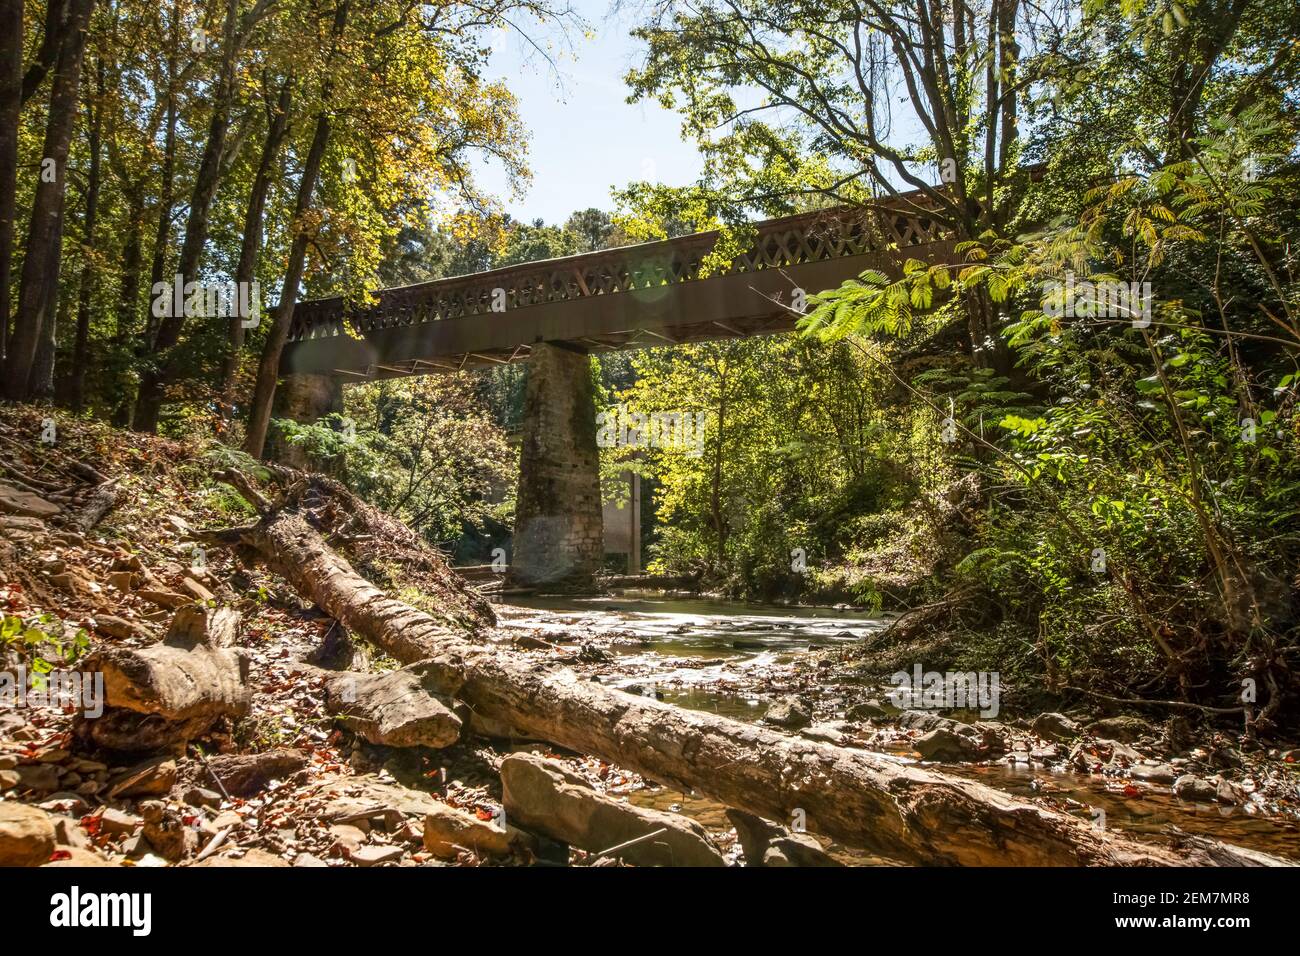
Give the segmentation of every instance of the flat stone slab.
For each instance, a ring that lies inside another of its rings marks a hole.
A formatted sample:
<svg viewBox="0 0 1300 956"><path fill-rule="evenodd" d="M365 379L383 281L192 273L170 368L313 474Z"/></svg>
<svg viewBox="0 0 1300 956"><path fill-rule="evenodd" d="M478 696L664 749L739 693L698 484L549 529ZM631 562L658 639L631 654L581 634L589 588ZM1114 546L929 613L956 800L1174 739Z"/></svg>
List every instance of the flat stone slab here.
<svg viewBox="0 0 1300 956"><path fill-rule="evenodd" d="M6 484L0 483L0 512L42 519L48 518L61 512L61 507L35 494L23 491Z"/></svg>
<svg viewBox="0 0 1300 956"><path fill-rule="evenodd" d="M622 803L598 791L556 761L521 753L506 757L500 768L508 822L598 854L619 847L613 854L634 865L661 866L725 866L725 861L700 824L681 816Z"/></svg>

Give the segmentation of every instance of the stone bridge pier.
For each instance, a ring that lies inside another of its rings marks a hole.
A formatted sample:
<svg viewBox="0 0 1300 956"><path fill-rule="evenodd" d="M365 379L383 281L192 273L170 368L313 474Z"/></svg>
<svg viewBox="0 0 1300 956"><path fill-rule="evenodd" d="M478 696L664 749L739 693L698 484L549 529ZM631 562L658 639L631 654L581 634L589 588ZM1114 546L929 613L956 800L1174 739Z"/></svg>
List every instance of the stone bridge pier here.
<svg viewBox="0 0 1300 956"><path fill-rule="evenodd" d="M309 373L295 373L283 376L274 396L272 414L272 419L287 419L303 424L312 424L332 413L342 413L344 409L341 378L332 375ZM276 428L270 428L264 453L267 458L292 467L305 468L309 465L301 446L288 443Z"/></svg>
<svg viewBox="0 0 1300 956"><path fill-rule="evenodd" d="M512 586L543 586L566 590L588 590L594 587L594 577L602 564L604 548L602 507L594 402L594 384L587 352L578 347L559 342L532 345L525 396L520 472L512 552L506 583Z"/></svg>
<svg viewBox="0 0 1300 956"><path fill-rule="evenodd" d="M512 550L506 579L508 586L542 586L568 591L591 590L604 556L603 519L594 402L594 385L587 351L561 342L532 345L525 396L520 472ZM343 412L341 378L328 374L292 373L284 376L276 395L274 417L312 424L332 412ZM266 456L291 466L307 467L303 452L272 432Z"/></svg>

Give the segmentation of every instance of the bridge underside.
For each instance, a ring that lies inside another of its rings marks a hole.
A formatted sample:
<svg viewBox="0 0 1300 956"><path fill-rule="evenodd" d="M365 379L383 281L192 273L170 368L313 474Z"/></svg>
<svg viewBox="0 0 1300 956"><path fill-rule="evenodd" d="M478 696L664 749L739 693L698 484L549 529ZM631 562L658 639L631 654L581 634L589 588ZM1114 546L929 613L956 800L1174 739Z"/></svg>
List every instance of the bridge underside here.
<svg viewBox="0 0 1300 956"><path fill-rule="evenodd" d="M870 253L764 270L529 305L496 313L478 314L370 329L359 338L337 334L291 342L286 348L281 372L335 375L352 382L438 372L525 360L533 344L566 341L595 353L792 331L797 317L776 303L790 304L796 287L811 295L837 286L867 269L894 270L899 253ZM951 243L938 242L906 251L922 261L941 262L952 257Z"/></svg>
<svg viewBox="0 0 1300 956"><path fill-rule="evenodd" d="M792 331L799 316L788 308L799 289L807 296L835 287L869 269L892 273L906 257L934 263L953 261L954 248L924 211L913 205L862 212L824 211L758 224L758 241L723 273L700 279L700 265L717 240L709 233L382 291L377 306L349 311L340 299L305 302L298 308L283 357L282 417L309 421L337 407L341 384L529 360L519 487L509 579L514 584L569 589L589 589L602 562L602 512L589 355L609 351L744 337Z"/></svg>

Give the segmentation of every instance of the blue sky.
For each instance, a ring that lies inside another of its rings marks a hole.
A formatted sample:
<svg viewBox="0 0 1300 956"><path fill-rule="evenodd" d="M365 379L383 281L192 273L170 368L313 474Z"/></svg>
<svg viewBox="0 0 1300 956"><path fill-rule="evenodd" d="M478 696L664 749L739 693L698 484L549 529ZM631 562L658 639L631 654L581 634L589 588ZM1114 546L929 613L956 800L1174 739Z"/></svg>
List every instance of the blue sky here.
<svg viewBox="0 0 1300 956"><path fill-rule="evenodd" d="M502 36L495 46L489 76L504 78L520 100L520 113L530 135L529 164L535 176L522 199L512 199L499 166L480 167L480 183L501 198L510 214L529 221L539 217L550 223L560 223L573 211L593 206L612 211L611 189L640 179L681 186L696 180L702 164L693 145L681 141L679 116L650 101L629 105L623 77L641 54L640 44L628 35L636 20L630 12L610 17L610 0L573 0L573 7L589 23L594 36L585 39L576 30L570 40L574 55L557 59L554 71L518 35Z"/></svg>

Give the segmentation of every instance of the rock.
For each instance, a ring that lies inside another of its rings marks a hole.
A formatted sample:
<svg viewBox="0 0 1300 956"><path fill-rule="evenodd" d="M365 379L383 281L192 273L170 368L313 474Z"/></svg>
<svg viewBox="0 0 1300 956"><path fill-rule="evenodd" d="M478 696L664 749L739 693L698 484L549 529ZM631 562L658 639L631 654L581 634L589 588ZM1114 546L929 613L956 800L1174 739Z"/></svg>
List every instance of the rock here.
<svg viewBox="0 0 1300 956"><path fill-rule="evenodd" d="M350 854L350 860L360 866L367 867L399 862L406 852L402 847L387 845L369 845L361 847Z"/></svg>
<svg viewBox="0 0 1300 956"><path fill-rule="evenodd" d="M309 867L313 868L320 867L328 867L329 864L310 853L303 852L298 854L295 858L292 865L295 867Z"/></svg>
<svg viewBox="0 0 1300 956"><path fill-rule="evenodd" d="M1087 728L1089 732L1100 738L1130 743L1145 735L1154 733L1153 728L1140 718L1125 715L1100 719L1089 724Z"/></svg>
<svg viewBox="0 0 1300 956"><path fill-rule="evenodd" d="M0 792L8 790L17 786L20 780L20 774L15 770L4 769L6 770L0 770Z"/></svg>
<svg viewBox="0 0 1300 956"><path fill-rule="evenodd" d="M1108 748L1111 753L1109 765L1123 768L1138 765L1144 759L1140 753L1121 741L1098 739L1096 743L1100 747Z"/></svg>
<svg viewBox="0 0 1300 956"><path fill-rule="evenodd" d="M445 804L432 808L424 817L423 842L425 849L435 856L444 859L452 859L462 850L472 850L481 855L504 855L510 852L510 836L506 829L492 823L480 820L475 816Z"/></svg>
<svg viewBox="0 0 1300 956"><path fill-rule="evenodd" d="M812 720L810 713L798 697L791 695L779 699L771 704L763 718L764 722L786 729L798 729L809 725Z"/></svg>
<svg viewBox="0 0 1300 956"><path fill-rule="evenodd" d="M182 580L181 585L182 590L199 602L215 601L215 595L207 588L202 584L191 577L187 577Z"/></svg>
<svg viewBox="0 0 1300 956"><path fill-rule="evenodd" d="M42 865L46 867L76 868L95 867L110 867L116 865L86 847L68 846L61 846L52 854L51 861Z"/></svg>
<svg viewBox="0 0 1300 956"><path fill-rule="evenodd" d="M17 755L0 753L0 771L12 770L17 767L19 763L19 759Z"/></svg>
<svg viewBox="0 0 1300 956"><path fill-rule="evenodd" d="M550 650L554 648L554 645L546 641L531 635L517 635L512 638L511 644L517 649L532 650Z"/></svg>
<svg viewBox="0 0 1300 956"><path fill-rule="evenodd" d="M945 729L956 733L963 726L960 722L931 713L913 710L905 710L896 717L899 728L919 730L925 733L937 729Z"/></svg>
<svg viewBox="0 0 1300 956"><path fill-rule="evenodd" d="M968 727L978 736L980 744L988 754L997 755L1005 752L1008 733L1007 728L1001 723L994 721L977 721Z"/></svg>
<svg viewBox="0 0 1300 956"><path fill-rule="evenodd" d="M192 865L196 867L235 867L239 868L248 867L286 867L290 865L277 856L261 849L254 848L248 850L239 858L220 855L214 856Z"/></svg>
<svg viewBox="0 0 1300 956"><path fill-rule="evenodd" d="M145 589L136 593L143 599L156 606L165 610L174 610L192 602L193 598L185 595L158 589Z"/></svg>
<svg viewBox="0 0 1300 956"><path fill-rule="evenodd" d="M783 827L744 811L728 808L725 813L736 830L747 866L762 867L804 866L811 867L838 867L843 865L826 854L817 841L807 834L793 833Z"/></svg>
<svg viewBox="0 0 1300 956"><path fill-rule="evenodd" d="M161 801L145 801L139 805L144 821L142 834L149 844L162 858L171 862L177 862L192 854L197 849L198 837L193 827L186 826L180 814L169 808Z"/></svg>
<svg viewBox="0 0 1300 956"><path fill-rule="evenodd" d="M58 815L51 818L55 828L56 842L61 846L90 848L90 839L80 825L79 818Z"/></svg>
<svg viewBox="0 0 1300 956"><path fill-rule="evenodd" d="M57 790L59 786L60 768L50 764L35 764L22 766L17 769L18 779L16 786L19 790L29 790L45 792Z"/></svg>
<svg viewBox="0 0 1300 956"><path fill-rule="evenodd" d="M211 780L208 770L220 781L226 792L235 797L251 797L263 790L272 779L284 779L305 768L310 760L304 751L279 749L251 755L224 755L208 758L207 769L203 771L203 780L207 782Z"/></svg>
<svg viewBox="0 0 1300 956"><path fill-rule="evenodd" d="M854 721L861 721L884 718L888 716L888 712L877 701L864 701L850 707L846 713L847 719Z"/></svg>
<svg viewBox="0 0 1300 956"><path fill-rule="evenodd" d="M832 744L838 746L849 746L849 738L844 732L844 722L829 722L831 723L817 724L801 729L799 735L808 739Z"/></svg>
<svg viewBox="0 0 1300 956"><path fill-rule="evenodd" d="M1223 777L1218 777L1216 784L1215 799L1220 803L1232 805L1240 805L1245 803L1247 799L1246 793L1239 787Z"/></svg>
<svg viewBox="0 0 1300 956"><path fill-rule="evenodd" d="M128 593L134 588L136 577L131 571L112 571L107 578L107 583L122 593Z"/></svg>
<svg viewBox="0 0 1300 956"><path fill-rule="evenodd" d="M726 863L699 824L678 815L636 807L615 800L595 790L560 763L530 754L513 754L503 760L500 768L507 819L513 824L595 853L602 852L661 830L660 834L619 851L618 856L633 865L722 866Z"/></svg>
<svg viewBox="0 0 1300 956"><path fill-rule="evenodd" d="M350 825L364 834L376 829L396 834L413 817L421 819L430 813L439 813L446 805L429 793L381 781L373 777L349 777L345 784L346 792L340 796L338 783L326 786L330 796L319 815L320 820L337 825Z"/></svg>
<svg viewBox="0 0 1300 956"><path fill-rule="evenodd" d="M214 809L218 809L223 801L223 796L215 791L196 786L190 788L185 791L182 798L185 803L194 807L206 807Z"/></svg>
<svg viewBox="0 0 1300 956"><path fill-rule="evenodd" d="M936 728L913 742L912 747L927 761L961 761L976 760L981 757L980 746L971 737L942 728Z"/></svg>
<svg viewBox="0 0 1300 956"><path fill-rule="evenodd" d="M1176 776L1174 769L1170 765L1162 763L1153 765L1144 763L1133 766L1130 771L1130 775L1135 779L1151 783L1166 784L1173 784Z"/></svg>
<svg viewBox="0 0 1300 956"><path fill-rule="evenodd" d="M113 638L124 639L146 636L147 632L139 625L124 618L111 615L96 615L94 629L99 632Z"/></svg>
<svg viewBox="0 0 1300 956"><path fill-rule="evenodd" d="M1217 789L1213 783L1191 774L1184 774L1175 780L1173 786L1173 792L1179 799L1192 801L1211 802L1216 799Z"/></svg>
<svg viewBox="0 0 1300 956"><path fill-rule="evenodd" d="M45 524L41 519L25 516L0 514L0 528L14 532L25 533L39 532L45 529Z"/></svg>
<svg viewBox="0 0 1300 956"><path fill-rule="evenodd" d="M41 865L48 862L56 844L56 833L54 824L49 815L43 810L13 801L0 801L0 866L28 867Z"/></svg>
<svg viewBox="0 0 1300 956"><path fill-rule="evenodd" d="M1241 768L1245 766L1246 762L1242 752L1226 743L1222 743L1216 740L1209 750L1208 761L1211 766L1220 769L1226 769Z"/></svg>
<svg viewBox="0 0 1300 956"><path fill-rule="evenodd" d="M367 833L357 826L347 824L336 824L329 827L328 831L333 840L333 845L340 847L348 854L364 845Z"/></svg>
<svg viewBox="0 0 1300 956"><path fill-rule="evenodd" d="M1078 736L1081 732L1080 724L1060 713L1049 712L1039 715L1032 723L1032 732L1045 739L1063 742L1067 742Z"/></svg>
<svg viewBox="0 0 1300 956"><path fill-rule="evenodd" d="M106 833L114 835L132 834L143 822L142 818L110 807L105 809L100 817L100 831Z"/></svg>
<svg viewBox="0 0 1300 956"><path fill-rule="evenodd" d="M156 796L168 793L176 783L178 775L177 763L174 759L159 757L140 763L114 778L110 783L108 794L109 799L125 797Z"/></svg>
<svg viewBox="0 0 1300 956"><path fill-rule="evenodd" d="M423 841L423 828L408 820L403 822L393 833L394 838L404 843L422 845Z"/></svg>
<svg viewBox="0 0 1300 956"><path fill-rule="evenodd" d="M39 804L40 808L52 813L80 817L86 815L89 811L89 807L79 794L65 792L58 792L50 795L48 799Z"/></svg>
<svg viewBox="0 0 1300 956"><path fill-rule="evenodd" d="M32 493L26 492L7 484L0 483L0 512L13 515L44 519L51 517L60 513L62 509L59 505L50 502Z"/></svg>
<svg viewBox="0 0 1300 956"><path fill-rule="evenodd" d="M99 590L99 586L84 568L75 567L66 572L51 575L49 580L52 585L72 595L83 596L92 594Z"/></svg>

